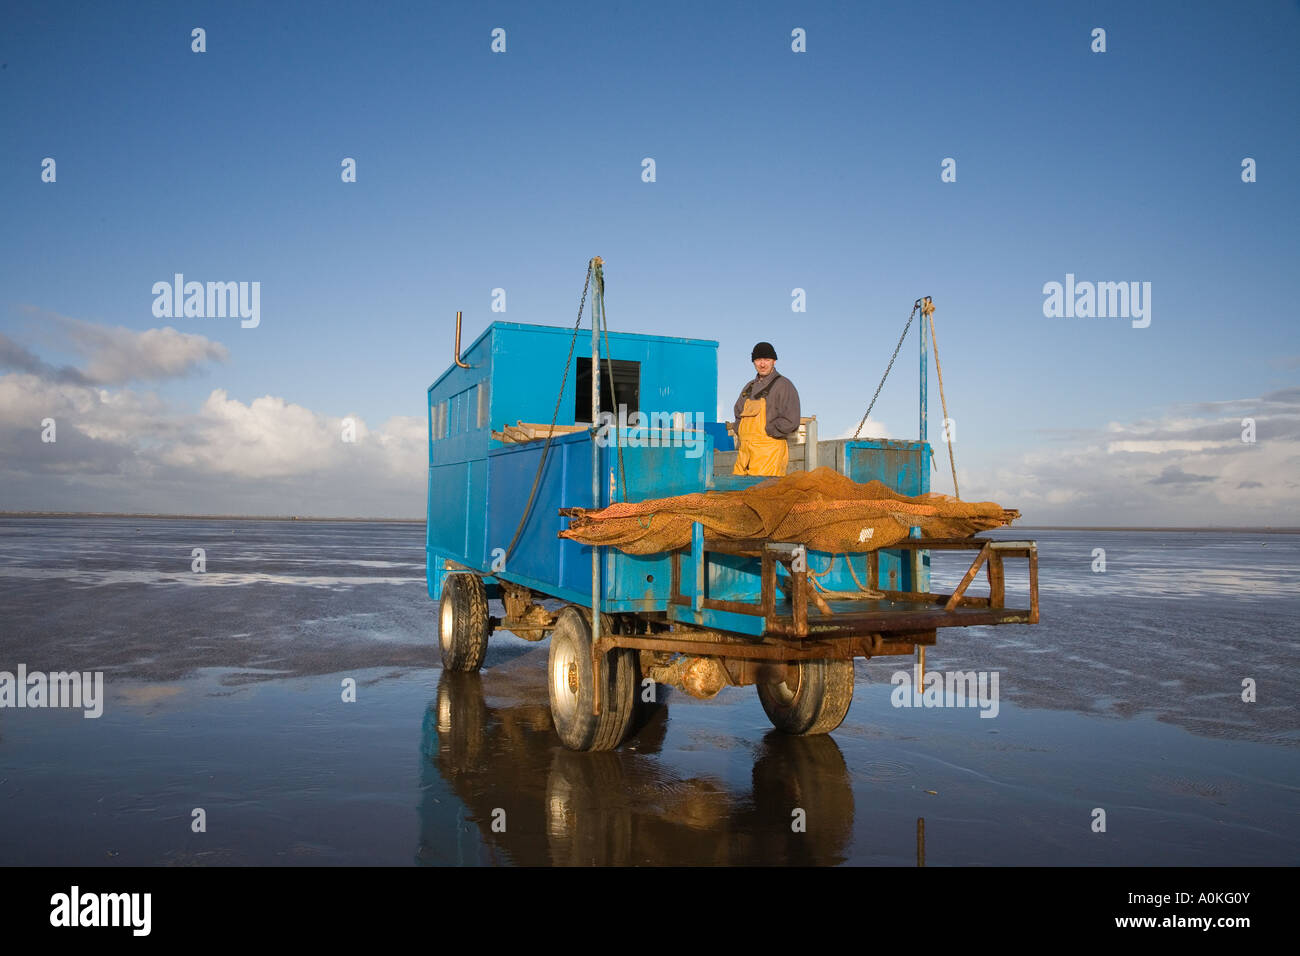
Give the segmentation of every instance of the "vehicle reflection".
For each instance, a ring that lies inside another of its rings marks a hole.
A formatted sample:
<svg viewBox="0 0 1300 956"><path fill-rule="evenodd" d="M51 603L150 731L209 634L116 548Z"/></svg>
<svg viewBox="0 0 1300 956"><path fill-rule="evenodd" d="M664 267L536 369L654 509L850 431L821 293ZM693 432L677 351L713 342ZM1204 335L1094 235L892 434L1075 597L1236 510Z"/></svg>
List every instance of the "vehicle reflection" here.
<svg viewBox="0 0 1300 956"><path fill-rule="evenodd" d="M576 753L564 749L553 730L542 674L534 668L502 668L479 674L444 673L423 721L423 777L418 862L456 862L446 845L471 829L478 846L478 862L523 865L821 865L844 862L852 836L855 806L850 776L841 751L831 736L793 737L772 731L753 747L752 771L736 773L736 749L720 752L731 778L686 769L663 749L668 726L667 687L658 686L658 704L642 706L633 736L616 752ZM452 830L451 811L436 795L450 790L455 797L457 830Z"/></svg>

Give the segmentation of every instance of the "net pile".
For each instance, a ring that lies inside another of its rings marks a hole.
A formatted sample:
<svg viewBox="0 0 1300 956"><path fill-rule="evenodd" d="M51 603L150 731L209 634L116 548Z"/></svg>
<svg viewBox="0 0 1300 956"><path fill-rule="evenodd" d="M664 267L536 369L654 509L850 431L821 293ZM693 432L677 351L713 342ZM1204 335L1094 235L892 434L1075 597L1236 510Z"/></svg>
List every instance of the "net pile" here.
<svg viewBox="0 0 1300 956"><path fill-rule="evenodd" d="M1020 515L993 502L964 502L940 493L909 496L893 491L877 480L861 485L831 469L824 467L772 479L743 490L694 493L639 502L618 502L602 510L570 509L571 525L558 536L589 544L614 546L629 554L655 554L689 546L692 522L702 523L707 541L757 539L803 543L812 550L830 552L864 552L889 547L908 536L910 527L919 526L924 537L965 538L980 531L1008 525Z"/></svg>

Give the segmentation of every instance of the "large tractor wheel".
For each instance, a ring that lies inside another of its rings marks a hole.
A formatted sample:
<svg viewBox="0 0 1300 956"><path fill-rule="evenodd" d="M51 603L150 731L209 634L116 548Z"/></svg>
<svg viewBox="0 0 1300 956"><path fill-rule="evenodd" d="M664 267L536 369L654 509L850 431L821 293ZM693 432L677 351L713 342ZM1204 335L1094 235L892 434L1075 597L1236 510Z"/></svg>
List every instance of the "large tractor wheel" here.
<svg viewBox="0 0 1300 956"><path fill-rule="evenodd" d="M488 613L486 590L481 577L471 573L451 573L444 578L440 610L439 638L444 671L472 672L480 670L485 656L491 625Z"/></svg>
<svg viewBox="0 0 1300 956"><path fill-rule="evenodd" d="M787 678L779 682L758 683L757 687L760 702L776 730L795 735L826 734L840 726L849 709L854 691L854 668L852 660L822 659L787 663Z"/></svg>
<svg viewBox="0 0 1300 956"><path fill-rule="evenodd" d="M602 656L599 669L602 708L599 715L592 715L594 689L591 658L593 641L588 610L571 605L560 611L551 635L548 660L548 680L551 714L556 731L565 747L577 751L605 751L617 747L627 735L632 721L638 669L635 650L615 647Z"/></svg>

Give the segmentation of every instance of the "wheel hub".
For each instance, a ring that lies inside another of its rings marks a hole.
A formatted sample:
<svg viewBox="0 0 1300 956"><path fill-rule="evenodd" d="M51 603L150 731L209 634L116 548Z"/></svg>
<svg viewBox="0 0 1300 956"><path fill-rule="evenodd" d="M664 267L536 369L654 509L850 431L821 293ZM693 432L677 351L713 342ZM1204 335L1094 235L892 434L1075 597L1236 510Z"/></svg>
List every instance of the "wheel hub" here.
<svg viewBox="0 0 1300 956"><path fill-rule="evenodd" d="M552 647L553 663L550 677L553 712L560 721L572 720L578 711L578 702L581 685L580 663L579 656L571 641L567 640L562 636L557 635L552 637L553 643Z"/></svg>
<svg viewBox="0 0 1300 956"><path fill-rule="evenodd" d="M802 667L801 664L787 665L787 678L771 685L775 695L783 706L790 706L797 696L801 685Z"/></svg>
<svg viewBox="0 0 1300 956"><path fill-rule="evenodd" d="M442 601L440 617L439 636L440 644L445 651L450 652L452 648L452 639L454 624L454 619L452 603L445 595Z"/></svg>

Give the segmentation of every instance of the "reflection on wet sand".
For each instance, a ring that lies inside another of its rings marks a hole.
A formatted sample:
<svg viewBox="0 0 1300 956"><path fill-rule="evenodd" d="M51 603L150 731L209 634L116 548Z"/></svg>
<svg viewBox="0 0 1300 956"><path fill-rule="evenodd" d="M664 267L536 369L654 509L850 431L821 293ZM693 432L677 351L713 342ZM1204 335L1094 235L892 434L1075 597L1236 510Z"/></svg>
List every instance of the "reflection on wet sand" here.
<svg viewBox="0 0 1300 956"><path fill-rule="evenodd" d="M844 758L832 736L791 737L772 731L757 745L749 787L739 789L717 776L679 773L662 749L668 720L667 688L659 687L658 705L646 705L637 718L638 729L621 751L581 754L564 749L552 728L540 671L536 687L528 690L522 667L509 675L496 670L480 674L443 673L423 723L424 773L438 776L464 804L463 818L475 826L487 860L525 865L765 865L834 864L846 861L854 820L854 795ZM450 809L431 798L436 788L426 785L420 810L422 842L416 860L433 860L448 828Z"/></svg>

